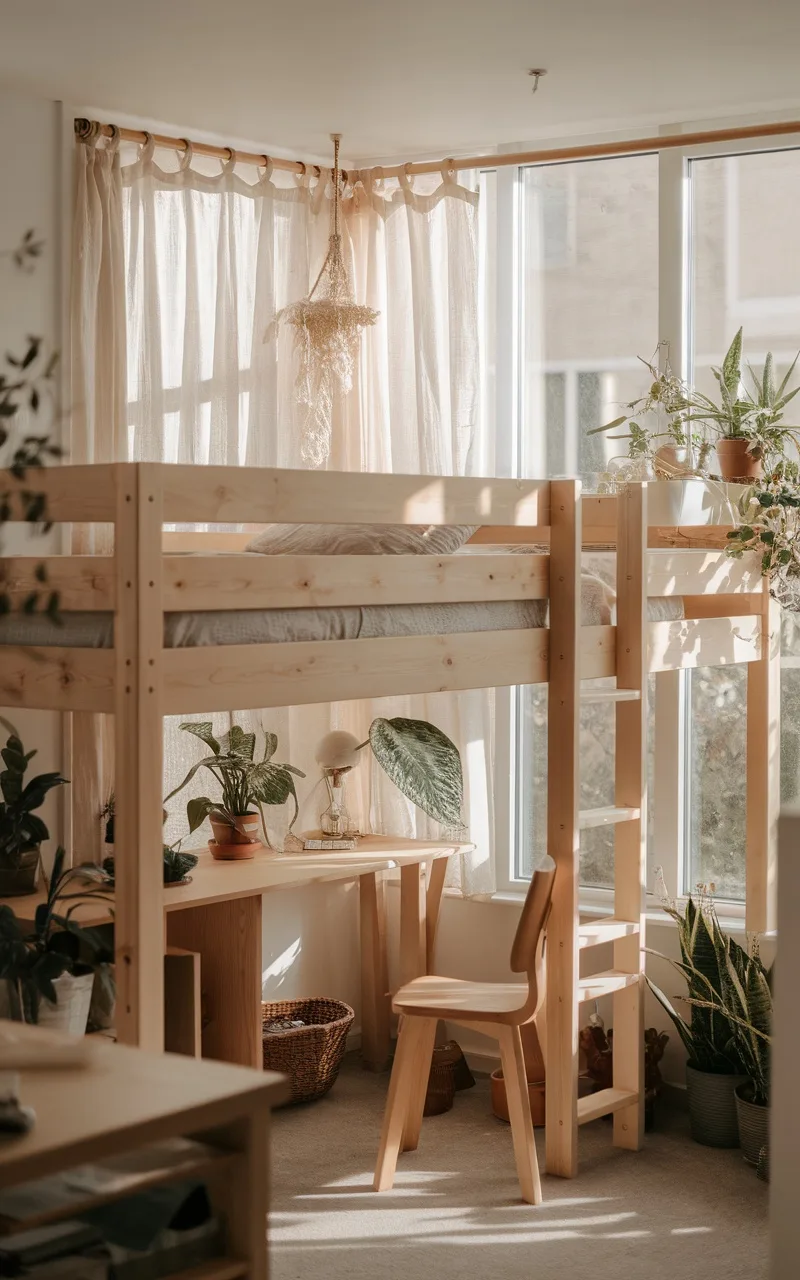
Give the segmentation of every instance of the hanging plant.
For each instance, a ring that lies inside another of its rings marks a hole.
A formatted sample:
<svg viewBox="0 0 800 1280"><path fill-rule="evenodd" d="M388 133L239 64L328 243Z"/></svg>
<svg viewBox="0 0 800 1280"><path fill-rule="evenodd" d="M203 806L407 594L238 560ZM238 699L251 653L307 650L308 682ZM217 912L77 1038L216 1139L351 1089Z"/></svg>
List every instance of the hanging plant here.
<svg viewBox="0 0 800 1280"><path fill-rule="evenodd" d="M333 198L331 209L331 230L327 255L316 281L307 297L284 308L277 314L266 335L267 341L275 336L282 321L294 329L294 345L299 361L296 383L297 401L306 408L301 444L302 458L316 468L325 464L330 452L333 406L338 395L344 396L351 391L363 328L375 324L379 313L370 307L356 303L342 252L340 198L339 135L332 135L334 143Z"/></svg>

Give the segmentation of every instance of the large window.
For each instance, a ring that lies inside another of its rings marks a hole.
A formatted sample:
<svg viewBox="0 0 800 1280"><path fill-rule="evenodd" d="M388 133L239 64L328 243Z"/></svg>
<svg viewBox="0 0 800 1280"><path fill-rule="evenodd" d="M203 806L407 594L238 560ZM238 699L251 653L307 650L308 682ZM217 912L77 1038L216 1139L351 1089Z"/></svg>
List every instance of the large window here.
<svg viewBox="0 0 800 1280"><path fill-rule="evenodd" d="M506 170L482 175L484 203L484 315L492 330L487 409L495 415L498 469L508 474L577 475L591 488L611 457L626 446L589 433L645 390L640 356L650 357L660 339L669 342L673 362L707 391L712 385L711 365L719 363L737 327L744 325L746 357L758 365L770 349L784 370L800 346L800 258L793 250L793 232L800 195L800 150L786 149L721 156L666 153ZM653 839L650 869L665 859L669 890L682 893L699 881L715 883L717 895L736 903L744 898L745 799L744 795L746 668L699 670L662 683L657 700L651 677L650 776L654 784L655 705L668 721L674 751L658 763L671 769L683 803L671 845ZM499 695L498 742L509 746L508 857L501 842L500 886L527 879L546 847L546 688L530 687ZM590 704L581 718L581 808L609 804L613 799L614 708ZM800 796L800 626L783 622L782 718L782 797ZM613 883L613 830L598 828L582 833L581 881L599 889ZM650 830L657 820L651 787Z"/></svg>

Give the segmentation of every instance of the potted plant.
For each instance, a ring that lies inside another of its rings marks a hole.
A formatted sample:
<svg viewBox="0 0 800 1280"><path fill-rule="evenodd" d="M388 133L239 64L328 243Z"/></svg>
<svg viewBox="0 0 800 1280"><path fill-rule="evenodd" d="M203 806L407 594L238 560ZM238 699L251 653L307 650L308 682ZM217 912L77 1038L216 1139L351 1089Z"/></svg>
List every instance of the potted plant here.
<svg viewBox="0 0 800 1280"><path fill-rule="evenodd" d="M762 572L770 581L772 594L780 601L796 609L800 584L800 469L794 461L782 461L759 483L749 489L740 502L741 523L728 533L728 554L739 560L746 552L754 551L760 556Z"/></svg>
<svg viewBox="0 0 800 1280"><path fill-rule="evenodd" d="M191 879L189 872L197 865L198 857L194 854L179 851L180 840L171 845L163 844L163 883L165 887L174 885L190 883ZM102 867L110 887L114 887L115 879L115 855L110 855L103 860Z"/></svg>
<svg viewBox="0 0 800 1280"><path fill-rule="evenodd" d="M112 956L98 931L78 925L72 917L78 906L89 901L111 902L102 891L72 890L76 881L94 880L99 887L105 879L98 868L64 869L65 851L59 847L56 853L46 901L37 907L32 929L28 930L8 905L0 905L0 979L5 979L11 1016L19 1021L46 1024L77 1035L85 1032L96 971L107 977Z"/></svg>
<svg viewBox="0 0 800 1280"><path fill-rule="evenodd" d="M748 1080L748 1069L742 1055L734 1023L724 1010L723 995L728 972L743 976L751 959L738 944L721 930L711 901L703 890L697 903L690 895L682 915L673 904L663 903L664 909L677 924L681 958L680 962L664 956L684 978L688 989L687 994L675 998L690 1004L689 1022L677 1013L670 999L647 977L648 985L672 1019L687 1051L687 1087L692 1137L701 1144L718 1147L735 1147L740 1143L734 1090Z"/></svg>
<svg viewBox="0 0 800 1280"><path fill-rule="evenodd" d="M5 766L0 775L0 897L18 896L35 892L40 859L42 842L49 838L49 831L37 812L49 791L67 782L58 772L46 773L24 781L29 762L36 754L35 750L26 753L18 734L11 723L0 716L0 722L9 735L0 755Z"/></svg>
<svg viewBox="0 0 800 1280"><path fill-rule="evenodd" d="M336 730L326 735L318 746L316 755L328 787L331 804L322 816L323 831L333 835L346 834L346 830L335 830L332 824L347 820L344 792L345 777L358 762L360 752L369 746L376 761L391 780L406 797L448 829L462 832L463 778L460 755L457 747L441 730L428 722L401 717L389 718L378 717L371 723L368 739L361 743L351 733Z"/></svg>
<svg viewBox="0 0 800 1280"><path fill-rule="evenodd" d="M738 1054L744 1066L747 1078L736 1086L735 1097L740 1141L745 1160L757 1167L762 1151L769 1142L770 1067L772 1019L772 997L769 972L764 968L756 945L742 963L729 954L722 970L722 995L719 1001L698 1000L699 1006L725 1018L732 1027Z"/></svg>
<svg viewBox="0 0 800 1280"><path fill-rule="evenodd" d="M294 803L294 814L289 825L289 831L299 815L294 776L304 777L303 772L291 765L274 763L272 758L277 748L277 735L265 732L264 752L260 760L255 759L256 736L235 725L218 740L214 737L212 722L183 723L179 728L199 738L213 752L196 763L183 780L166 798L165 803L184 788L201 768L207 769L219 786L222 796L217 800L204 796L191 799L186 806L190 834L198 829L208 816L215 838L208 842L213 857L223 860L252 858L261 845L259 838L259 823L263 824L263 805L282 805L291 797Z"/></svg>

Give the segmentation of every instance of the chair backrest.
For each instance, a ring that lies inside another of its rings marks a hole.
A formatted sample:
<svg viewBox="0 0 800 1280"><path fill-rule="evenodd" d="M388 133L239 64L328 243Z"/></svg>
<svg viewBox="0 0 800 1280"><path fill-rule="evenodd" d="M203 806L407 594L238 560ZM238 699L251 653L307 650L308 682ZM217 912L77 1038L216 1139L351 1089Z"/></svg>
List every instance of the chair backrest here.
<svg viewBox="0 0 800 1280"><path fill-rule="evenodd" d="M528 973L532 999L539 1005L541 1001L541 982L542 960L546 925L550 910L553 887L557 866L549 855L534 872L526 895L511 951L510 966L514 973Z"/></svg>

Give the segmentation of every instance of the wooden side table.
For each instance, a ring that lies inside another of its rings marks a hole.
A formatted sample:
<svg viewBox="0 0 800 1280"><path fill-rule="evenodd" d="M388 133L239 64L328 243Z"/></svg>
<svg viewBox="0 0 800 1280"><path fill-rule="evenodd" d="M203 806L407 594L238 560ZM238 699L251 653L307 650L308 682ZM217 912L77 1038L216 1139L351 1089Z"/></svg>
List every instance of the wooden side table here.
<svg viewBox="0 0 800 1280"><path fill-rule="evenodd" d="M207 1182L214 1207L226 1220L227 1254L186 1273L209 1280L267 1280L268 1145L271 1108L287 1099L290 1090L281 1075L171 1055L157 1055L92 1037L86 1040L88 1065L62 1069L46 1066L53 1047L67 1038L40 1028L5 1022L0 1023L0 1068L3 1062L4 1042L36 1054L42 1069L23 1068L20 1072L20 1099L35 1109L37 1118L33 1131L20 1137L0 1136L0 1189L15 1187L80 1166L184 1136L204 1143L203 1148L154 1170L151 1164L120 1193L87 1192L82 1210L133 1194L138 1190L193 1176ZM75 1205L43 1211L13 1229L18 1230L74 1216Z"/></svg>

